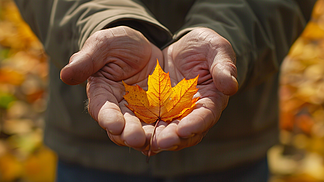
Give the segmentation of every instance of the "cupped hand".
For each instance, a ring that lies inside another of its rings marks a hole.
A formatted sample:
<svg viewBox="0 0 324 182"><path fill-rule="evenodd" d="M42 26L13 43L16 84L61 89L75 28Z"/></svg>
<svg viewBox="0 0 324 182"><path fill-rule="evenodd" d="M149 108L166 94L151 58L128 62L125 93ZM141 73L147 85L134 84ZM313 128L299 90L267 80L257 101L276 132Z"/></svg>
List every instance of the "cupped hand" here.
<svg viewBox="0 0 324 182"><path fill-rule="evenodd" d="M140 32L128 27L122 26L114 28L106 29L97 32L88 38L81 50L70 57L70 63L61 70L61 78L63 82L72 85L78 84L88 80L87 85L87 95L89 100L88 109L90 114L99 124L102 128L106 129L109 138L118 145L127 146L140 150L143 150L147 144L150 134L145 131L146 125L137 118L132 113L125 105L126 101L123 99L124 91L122 80L129 84L137 84L142 87L147 86L147 78L154 68L156 63L156 59L160 59L163 64L163 56L161 50L149 42Z"/></svg>
<svg viewBox="0 0 324 182"><path fill-rule="evenodd" d="M216 124L222 112L227 105L229 97L237 92L238 88L238 83L236 77L237 73L235 63L235 54L229 42L224 38L211 29L205 28L195 28L180 39L163 50L164 58L164 71L169 72L172 84L175 84L184 78L191 79L199 75L198 84L197 86L199 89L196 95L200 97L196 104L196 108L189 114L180 120L175 120L168 124L162 121L157 128L155 137L153 138L152 151L153 154L166 150L178 150L198 144L212 126Z"/></svg>

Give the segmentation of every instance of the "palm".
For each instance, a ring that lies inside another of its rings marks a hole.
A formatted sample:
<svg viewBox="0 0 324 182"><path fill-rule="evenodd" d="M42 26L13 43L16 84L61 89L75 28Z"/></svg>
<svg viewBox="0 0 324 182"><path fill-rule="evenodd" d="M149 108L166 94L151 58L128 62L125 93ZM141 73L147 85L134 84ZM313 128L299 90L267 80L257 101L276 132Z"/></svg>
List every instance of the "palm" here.
<svg viewBox="0 0 324 182"><path fill-rule="evenodd" d="M199 75L198 84L197 86L199 89L197 94L200 98L195 109L188 115L180 120L176 120L168 124L161 122L156 130L156 137L154 137L152 150L155 154L162 150L178 150L198 144L207 132L209 128L213 126L218 120L223 110L227 105L229 94L235 94L237 87L237 81L233 80L231 75L227 75L220 71L219 68L230 69L235 76L236 72L233 61L234 53L232 49L218 50L223 48L211 45L216 40L211 40L216 35L208 29L201 29L203 30L192 31L175 43L163 50L165 62L164 67L164 71L169 72L172 83L175 84L184 78L189 79L193 78ZM228 80L234 83L222 83Z"/></svg>

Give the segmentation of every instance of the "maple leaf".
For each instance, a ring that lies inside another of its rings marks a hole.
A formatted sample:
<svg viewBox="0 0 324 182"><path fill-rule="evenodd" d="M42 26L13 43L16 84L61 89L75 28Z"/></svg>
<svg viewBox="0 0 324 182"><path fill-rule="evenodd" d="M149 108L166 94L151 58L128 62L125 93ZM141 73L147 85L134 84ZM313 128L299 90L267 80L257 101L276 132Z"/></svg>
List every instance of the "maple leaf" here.
<svg viewBox="0 0 324 182"><path fill-rule="evenodd" d="M133 86L128 85L124 82L123 82L126 92L124 98L128 103L127 107L140 119L144 122L150 124L156 122L154 128L150 141L147 159L147 163L151 154L151 148L154 135L159 122L164 121L168 123L176 119L180 119L184 117L190 113L194 107L196 102L200 97L192 98L197 92L199 88L196 88L199 75L196 78L187 80L185 78L180 81L175 87L172 87L169 75L169 73L165 73L160 66L157 59L157 64L152 74L148 78L148 90L146 91L137 85Z"/></svg>
<svg viewBox="0 0 324 182"><path fill-rule="evenodd" d="M128 103L127 107L140 119L144 122L149 124L158 121L164 121L168 123L176 119L180 119L190 113L194 107L196 102L200 98L193 98L194 94L196 94L198 90L196 87L198 79L198 75L196 78L187 80L185 78L178 83L175 87L172 87L169 75L169 73L165 73L160 66L157 60L157 64L153 73L148 78L148 90L146 91L137 85L133 86L128 85L123 82L126 92L124 98Z"/></svg>

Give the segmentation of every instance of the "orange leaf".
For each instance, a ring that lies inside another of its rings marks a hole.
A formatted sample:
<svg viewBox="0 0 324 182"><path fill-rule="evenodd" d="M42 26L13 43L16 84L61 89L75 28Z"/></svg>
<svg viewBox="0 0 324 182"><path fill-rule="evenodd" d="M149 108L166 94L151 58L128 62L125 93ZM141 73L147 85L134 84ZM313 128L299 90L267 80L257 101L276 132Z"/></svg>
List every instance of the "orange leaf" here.
<svg viewBox="0 0 324 182"><path fill-rule="evenodd" d="M144 122L149 124L160 120L164 121L168 123L176 119L179 119L189 114L194 107L196 102L200 98L193 98L194 94L199 90L196 87L198 79L198 75L196 78L187 80L185 79L181 80L175 87L172 87L169 75L169 73L165 73L159 65L158 60L154 71L152 75L149 75L148 80L148 91L143 90L142 88L137 85L133 86L128 85L123 82L125 89L127 93L124 96L124 98L128 103L127 107L134 112L135 115Z"/></svg>

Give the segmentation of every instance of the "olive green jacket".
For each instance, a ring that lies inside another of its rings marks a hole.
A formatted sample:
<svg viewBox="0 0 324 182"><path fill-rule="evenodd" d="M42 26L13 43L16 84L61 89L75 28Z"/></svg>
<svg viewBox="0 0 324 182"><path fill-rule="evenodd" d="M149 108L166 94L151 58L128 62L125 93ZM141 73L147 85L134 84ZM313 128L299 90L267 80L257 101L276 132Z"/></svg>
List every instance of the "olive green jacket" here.
<svg viewBox="0 0 324 182"><path fill-rule="evenodd" d="M124 173L149 174L156 176L171 176L210 172L226 169L245 163L254 161L265 156L268 149L278 141L278 74L280 65L293 43L302 31L310 17L315 0L141 0L15 0L18 7L23 17L42 43L51 60L50 65L49 99L47 113L45 131L45 143L59 154L63 160L91 167ZM237 56L237 63L239 87L239 92L230 98L228 106L224 111L218 123L212 127L200 144L177 152L163 152L151 158L150 164L146 163L145 157L140 152L116 145L110 141L105 132L88 114L83 106L87 96L83 85L69 86L63 83L59 78L60 69L68 62L70 56L81 48L88 37L96 31L119 25L125 25L141 31L150 41L162 49L195 27L209 27L230 41Z"/></svg>

